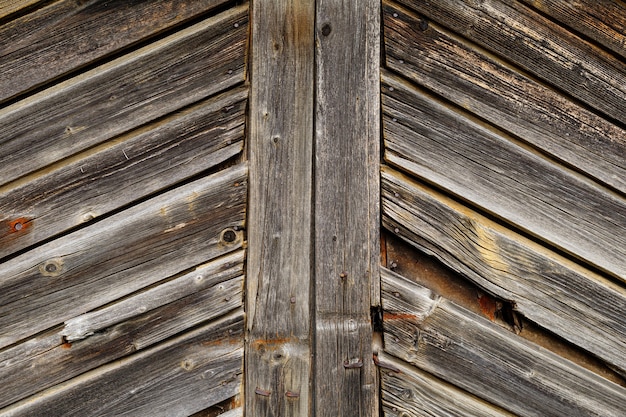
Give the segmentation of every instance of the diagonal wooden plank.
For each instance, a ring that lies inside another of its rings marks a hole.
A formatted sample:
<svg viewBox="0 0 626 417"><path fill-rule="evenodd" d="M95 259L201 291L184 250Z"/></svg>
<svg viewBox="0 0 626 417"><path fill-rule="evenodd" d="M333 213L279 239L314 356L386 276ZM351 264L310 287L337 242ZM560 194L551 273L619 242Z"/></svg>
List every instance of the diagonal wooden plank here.
<svg viewBox="0 0 626 417"><path fill-rule="evenodd" d="M101 309L68 320L63 328L44 333L8 349L0 351L0 379L4 382L0 386L0 408L70 379L99 366L151 346L175 335L241 307L243 303L243 251L240 250L200 267L189 273Z"/></svg>
<svg viewBox="0 0 626 417"><path fill-rule="evenodd" d="M442 96L496 126L507 131L545 153L626 194L626 130L597 115L551 88L516 70L506 63L438 25L390 2L385 2L384 8L386 64L388 68Z"/></svg>
<svg viewBox="0 0 626 417"><path fill-rule="evenodd" d="M224 12L140 49L0 110L0 184L4 184L30 172L37 170L148 122L228 88L244 80L244 58L247 29L247 4Z"/></svg>
<svg viewBox="0 0 626 417"><path fill-rule="evenodd" d="M626 282L626 200L591 182L512 142L499 132L486 127L457 109L451 107L397 77L384 75L383 92L385 157L387 161L446 190L542 240L615 277Z"/></svg>
<svg viewBox="0 0 626 417"><path fill-rule="evenodd" d="M247 89L242 87L212 98L172 117L131 133L127 136L106 143L69 161L64 161L54 170L32 178L27 177L17 186L0 189L0 258L37 243L92 220L206 170L241 152L243 148L244 123Z"/></svg>
<svg viewBox="0 0 626 417"><path fill-rule="evenodd" d="M89 64L98 59L151 37L214 9L227 0L203 0L191 2L183 0L151 0L139 2L113 1L100 0L87 2L78 2L74 0L64 0L55 2L0 27L0 39L4 40L0 48L0 73L4 74L0 81L0 102ZM0 16L5 12L0 3Z"/></svg>
<svg viewBox="0 0 626 417"><path fill-rule="evenodd" d="M375 367L372 360L372 330L369 307L378 305L378 273L380 252L379 229L380 92L379 87L380 67L380 1L342 2L319 0L316 9L316 47L315 168L314 234L315 238L315 416L378 416L378 391Z"/></svg>
<svg viewBox="0 0 626 417"><path fill-rule="evenodd" d="M624 415L626 400L626 389L603 378L549 351L523 339L493 323L450 302L427 289L383 268L381 273L382 281L382 303L388 318L384 321L385 351L507 410L519 415L567 416L579 416L617 417Z"/></svg>
<svg viewBox="0 0 626 417"><path fill-rule="evenodd" d="M96 369L25 400L1 411L2 415L7 417L28 416L83 416L87 415L110 416L154 417L187 416L239 394L242 381L243 337L243 311L239 309L228 315L167 342Z"/></svg>
<svg viewBox="0 0 626 417"><path fill-rule="evenodd" d="M246 412L247 416L312 416L310 384L311 372L310 306L311 288L311 223L313 124L314 3L294 0L252 2L252 44L249 153L250 169L250 193L247 223L248 231L247 282Z"/></svg>
<svg viewBox="0 0 626 417"><path fill-rule="evenodd" d="M0 287L0 346L5 346L61 323L77 315L106 304L145 287L241 247L245 206L247 166L240 164L173 190L114 215L83 229L57 239L1 264Z"/></svg>
<svg viewBox="0 0 626 417"><path fill-rule="evenodd" d="M474 1L452 0L433 0L426 2L415 0L399 0L405 5L473 41L533 74L621 123L626 123L626 108L623 104L626 99L626 62L583 40L516 0L488 0Z"/></svg>

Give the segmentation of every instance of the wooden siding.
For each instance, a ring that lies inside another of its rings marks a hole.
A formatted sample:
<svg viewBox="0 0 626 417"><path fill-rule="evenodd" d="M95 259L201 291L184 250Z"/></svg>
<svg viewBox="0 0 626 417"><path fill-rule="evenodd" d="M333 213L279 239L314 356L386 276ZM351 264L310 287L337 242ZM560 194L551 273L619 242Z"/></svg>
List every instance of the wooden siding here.
<svg viewBox="0 0 626 417"><path fill-rule="evenodd" d="M4 9L0 36L11 41L0 47L0 67L5 75L0 84L0 160L0 380L0 416L74 415L160 415L165 416L242 415L240 395L243 380L245 219L248 169L243 157L245 116L249 89L244 85L248 6L214 0L193 2L80 2L60 0L13 10Z"/></svg>
<svg viewBox="0 0 626 417"><path fill-rule="evenodd" d="M382 394L385 415L499 415L505 410L516 415L585 415L620 416L626 413L625 363L626 249L626 134L623 111L626 94L626 67L623 60L623 25L626 9L620 2L543 2L506 0L464 1L384 1L383 6L385 67L381 75L384 160L387 165L382 168L382 227L445 265L465 280L476 285L475 289L446 282L446 274L417 271L418 283L384 270L382 286L384 340ZM450 392L449 402L441 405L425 399L428 383ZM410 252L401 259L387 259L385 251L383 263L394 269L399 263L412 263ZM453 296L461 305L473 307L472 313L440 296Z"/></svg>

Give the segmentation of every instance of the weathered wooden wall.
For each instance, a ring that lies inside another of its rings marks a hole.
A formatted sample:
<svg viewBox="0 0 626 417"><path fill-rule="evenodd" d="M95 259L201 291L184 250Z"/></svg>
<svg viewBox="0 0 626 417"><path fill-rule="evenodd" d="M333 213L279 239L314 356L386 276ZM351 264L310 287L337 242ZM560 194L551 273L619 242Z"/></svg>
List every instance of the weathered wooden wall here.
<svg viewBox="0 0 626 417"><path fill-rule="evenodd" d="M385 258L384 264L407 275L383 271L382 288L384 351L378 358L390 364L382 379L384 413L389 416L420 415L579 415L620 416L626 414L626 322L624 312L626 304L626 119L626 65L624 58L626 6L619 2L544 2L501 0L467 1L448 0L383 2L385 68L381 73L384 155L381 183L383 227L433 257L476 287L457 286L439 274L408 266L421 258L417 253ZM448 393L449 403L433 402L430 383Z"/></svg>
<svg viewBox="0 0 626 417"><path fill-rule="evenodd" d="M244 233L248 170L243 158L245 114L249 89L244 85L248 26L248 5L222 1L101 1L81 2L61 0L53 2L22 2L0 7L0 72L0 161L0 416L123 415L242 415L240 395L243 378L244 325L243 320Z"/></svg>

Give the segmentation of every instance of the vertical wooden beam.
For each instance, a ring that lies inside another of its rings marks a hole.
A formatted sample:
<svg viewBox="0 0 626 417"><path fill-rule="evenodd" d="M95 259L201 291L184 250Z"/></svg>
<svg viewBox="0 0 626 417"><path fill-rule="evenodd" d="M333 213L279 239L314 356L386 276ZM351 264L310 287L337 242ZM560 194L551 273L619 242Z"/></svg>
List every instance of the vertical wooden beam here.
<svg viewBox="0 0 626 417"><path fill-rule="evenodd" d="M294 0L258 0L252 2L251 75L249 154L250 171L248 229L247 288L246 392L246 416L310 416L311 345L310 332L311 263L313 111L314 95L314 1Z"/></svg>
<svg viewBox="0 0 626 417"><path fill-rule="evenodd" d="M315 253L315 416L378 416L378 410L376 370L372 360L372 330L369 306L378 304L379 261L380 253L379 228L379 164L380 132L379 128L380 2L376 0L347 1L318 0L316 8L316 39L315 176L314 213Z"/></svg>

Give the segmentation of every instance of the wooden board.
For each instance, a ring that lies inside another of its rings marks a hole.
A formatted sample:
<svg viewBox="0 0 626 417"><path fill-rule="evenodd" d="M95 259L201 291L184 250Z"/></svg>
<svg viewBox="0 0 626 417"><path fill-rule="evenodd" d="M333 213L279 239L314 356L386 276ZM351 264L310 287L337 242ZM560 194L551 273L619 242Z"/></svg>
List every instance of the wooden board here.
<svg viewBox="0 0 626 417"><path fill-rule="evenodd" d="M10 15L25 9L37 3L42 2L42 0L0 0L0 19L4 18Z"/></svg>
<svg viewBox="0 0 626 417"><path fill-rule="evenodd" d="M450 107L412 85L385 73L383 79L383 98L385 154L386 161L430 182L548 243L626 282L626 201L621 198L538 155L514 144L499 132L488 129L459 110Z"/></svg>
<svg viewBox="0 0 626 417"><path fill-rule="evenodd" d="M68 320L62 329L56 329L0 352L0 379L4 382L0 386L0 408L50 387L75 377L99 366L146 348L184 331L243 306L243 251L239 250L184 275L101 309Z"/></svg>
<svg viewBox="0 0 626 417"><path fill-rule="evenodd" d="M572 101L558 92L515 70L505 63L446 30L442 27L390 2L386 2L384 8L386 64L388 68L442 96L496 126L509 132L555 159L560 161L621 192L626 193L626 131Z"/></svg>
<svg viewBox="0 0 626 417"><path fill-rule="evenodd" d="M110 142L70 161L65 161L55 170L33 178L27 178L17 187L0 189L0 259L28 246L35 244L122 207L208 169L239 153L243 149L244 114L248 89L241 87L205 101L182 113L134 132L117 141Z"/></svg>
<svg viewBox="0 0 626 417"><path fill-rule="evenodd" d="M626 302L626 290L520 236L461 205L389 168L385 168L382 173L383 203L383 225L421 249L438 257L449 267L459 272L492 294L514 303L515 309L534 322L594 354L626 374L626 318L622 312Z"/></svg>
<svg viewBox="0 0 626 417"><path fill-rule="evenodd" d="M382 352L378 356L380 365L382 405L385 417L437 416L513 417L514 415L429 374Z"/></svg>
<svg viewBox="0 0 626 417"><path fill-rule="evenodd" d="M85 228L45 244L0 265L4 275L0 278L0 346L5 346L107 303L241 247L245 205L247 169L245 165L238 165L180 187L128 209Z"/></svg>
<svg viewBox="0 0 626 417"><path fill-rule="evenodd" d="M427 2L416 0L399 0L403 4L424 15L429 19L441 24L517 65L526 71L546 81L554 87L563 91L616 120L626 124L626 108L623 104L626 100L626 62L585 41L563 28L553 23L537 12L514 0L492 0L470 1L454 0L434 0Z"/></svg>
<svg viewBox="0 0 626 417"><path fill-rule="evenodd" d="M372 361L372 326L369 307L378 305L378 271L380 259L379 212L380 114L380 2L375 0L341 3L330 0L319 0L316 6L316 78L314 194L315 324L315 416L378 416L378 391L375 367Z"/></svg>
<svg viewBox="0 0 626 417"><path fill-rule="evenodd" d="M481 317L446 300L426 289L390 271L382 268L382 302L385 313L384 326L385 351L511 412L519 415L568 416L580 415L591 416L622 416L626 410L626 389L602 378L593 373L515 335Z"/></svg>
<svg viewBox="0 0 626 417"><path fill-rule="evenodd" d="M526 4L538 10L568 27L607 48L616 54L626 58L626 6L619 0L577 0L573 1L547 0L521 0Z"/></svg>
<svg viewBox="0 0 626 417"><path fill-rule="evenodd" d="M247 4L224 12L140 49L0 110L0 158L3 162L0 168L0 185L102 142L122 133L219 92L244 80L244 52L247 30Z"/></svg>
<svg viewBox="0 0 626 417"><path fill-rule="evenodd" d="M250 169L250 202L248 211L247 304L248 325L246 360L246 416L312 416L310 387L311 373L310 305L311 289L311 199L313 132L313 105L314 3L289 0L277 0L252 2L252 44L249 153Z"/></svg>
<svg viewBox="0 0 626 417"><path fill-rule="evenodd" d="M7 417L20 416L83 416L87 415L110 416L187 416L227 399L239 393L242 380L243 338L243 312L241 309L223 318L155 347L101 367L4 410L2 415Z"/></svg>
<svg viewBox="0 0 626 417"><path fill-rule="evenodd" d="M227 0L206 0L190 2L183 0L154 0L131 3L124 1L106 1L78 2L74 0L61 0L23 16L0 27L0 39L4 40L0 52L0 73L4 74L0 81L0 102L82 67L98 59L176 26L215 8Z"/></svg>

